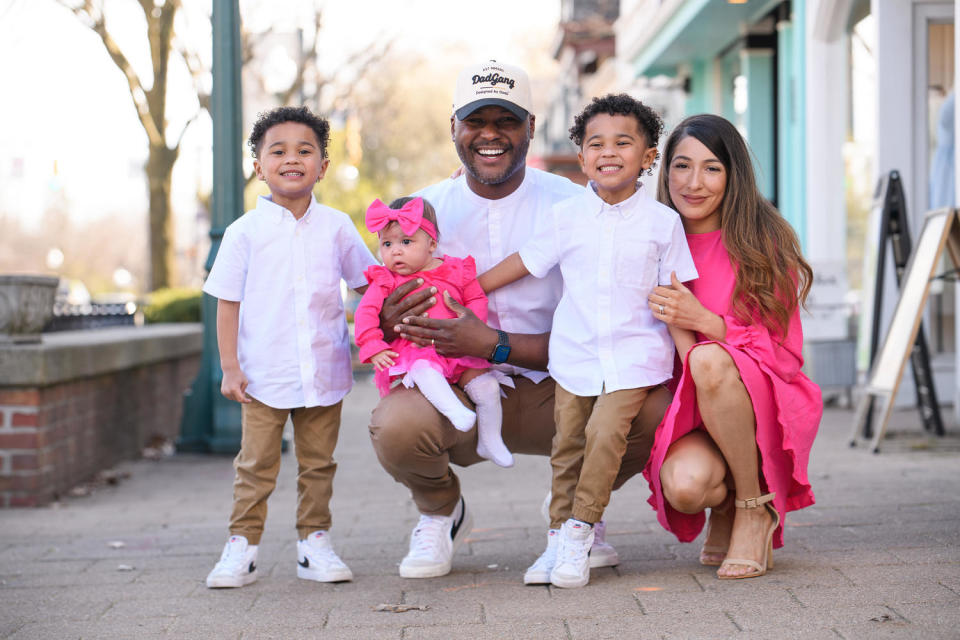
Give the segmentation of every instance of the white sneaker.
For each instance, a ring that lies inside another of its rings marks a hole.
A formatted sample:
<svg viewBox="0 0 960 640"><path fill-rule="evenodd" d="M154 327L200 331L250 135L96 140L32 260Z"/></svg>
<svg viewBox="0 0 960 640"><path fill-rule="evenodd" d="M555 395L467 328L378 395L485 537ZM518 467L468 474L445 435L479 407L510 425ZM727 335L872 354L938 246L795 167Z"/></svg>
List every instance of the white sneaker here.
<svg viewBox="0 0 960 640"><path fill-rule="evenodd" d="M230 588L241 587L252 583L257 579L256 562L258 545L249 545L245 536L235 535L230 537L223 549L220 559L206 578L206 584L208 588Z"/></svg>
<svg viewBox="0 0 960 640"><path fill-rule="evenodd" d="M353 575L351 571L342 561L333 550L328 532L319 530L312 533L304 540L298 540L297 545L298 564L297 571L298 578L323 582L336 582L349 581L353 579Z"/></svg>
<svg viewBox="0 0 960 640"><path fill-rule="evenodd" d="M589 559L589 554L594 538L594 531L591 525L570 518L564 523L560 531L556 562L550 576L550 581L552 585L563 588L576 588L585 586L589 581L590 570Z"/></svg>
<svg viewBox="0 0 960 640"><path fill-rule="evenodd" d="M619 565L619 557L617 552L614 547L605 541L605 522L601 520L594 524L595 537L594 542L589 555L591 568L598 568ZM541 514L548 526L551 524L549 509L552 495L549 490L541 506Z"/></svg>
<svg viewBox="0 0 960 640"><path fill-rule="evenodd" d="M594 541L590 551L589 558L590 568L597 568L619 565L619 558L617 550L605 541L605 522L601 520L594 524Z"/></svg>
<svg viewBox="0 0 960 640"><path fill-rule="evenodd" d="M556 529L550 529L548 532L547 545L545 550L531 566L526 571L524 575L524 584L549 584L551 572L555 564L560 531Z"/></svg>
<svg viewBox="0 0 960 640"><path fill-rule="evenodd" d="M472 515L466 508L462 496L451 516L435 516L421 515L418 523L411 535L409 551L399 566L399 576L407 578L425 578L442 576L450 573L453 555L472 529Z"/></svg>

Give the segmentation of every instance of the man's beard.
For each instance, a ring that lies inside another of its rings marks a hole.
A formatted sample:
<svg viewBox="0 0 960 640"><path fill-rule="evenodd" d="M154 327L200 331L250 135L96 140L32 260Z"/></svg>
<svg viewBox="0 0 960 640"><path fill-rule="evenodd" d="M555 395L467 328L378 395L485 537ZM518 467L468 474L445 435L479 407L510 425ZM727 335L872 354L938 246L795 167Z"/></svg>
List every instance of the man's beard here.
<svg viewBox="0 0 960 640"><path fill-rule="evenodd" d="M480 169L474 161L474 152L470 149L464 150L461 145L456 145L457 153L467 172L476 180L482 184L489 185L497 185L507 181L511 177L525 164L530 140L529 136L525 136L517 147L508 146L505 153L513 153L513 160L502 172L492 175L483 175Z"/></svg>

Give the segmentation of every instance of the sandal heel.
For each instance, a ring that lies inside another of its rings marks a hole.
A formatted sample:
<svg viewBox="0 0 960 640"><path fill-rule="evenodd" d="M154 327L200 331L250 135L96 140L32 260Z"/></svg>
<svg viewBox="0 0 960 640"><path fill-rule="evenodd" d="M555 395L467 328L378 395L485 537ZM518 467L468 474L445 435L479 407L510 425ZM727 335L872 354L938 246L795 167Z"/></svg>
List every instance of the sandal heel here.
<svg viewBox="0 0 960 640"><path fill-rule="evenodd" d="M772 519L771 524L767 531L762 562L758 563L750 559L726 558L721 564L721 569L728 565L739 565L753 568L751 572L736 576L718 575L718 579L724 580L752 578L764 575L769 568L773 568L773 558L772 537L780 523L780 515L771 503L776 494L772 492L755 498L734 501L735 507L739 509L753 509L763 507L771 514Z"/></svg>

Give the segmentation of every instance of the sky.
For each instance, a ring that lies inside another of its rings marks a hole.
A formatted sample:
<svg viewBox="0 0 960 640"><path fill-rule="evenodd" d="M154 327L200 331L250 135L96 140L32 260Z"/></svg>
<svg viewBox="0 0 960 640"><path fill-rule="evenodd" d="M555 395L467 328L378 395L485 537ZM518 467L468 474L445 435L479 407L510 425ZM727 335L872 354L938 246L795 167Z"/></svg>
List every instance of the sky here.
<svg viewBox="0 0 960 640"><path fill-rule="evenodd" d="M0 215L12 216L29 229L37 231L44 211L54 205L66 207L72 219L81 221L116 213L146 217L146 189L141 168L146 157L146 139L140 127L124 78L108 57L98 37L53 0L0 0L0 84L4 94L0 109ZM319 3L324 9L325 40L321 49L322 59L330 65L359 44L393 38L395 50L425 53L449 65L460 57L462 64L489 58L529 65L532 47L549 63L548 46L559 19L560 0L486 0L482 5L436 0L329 0ZM210 119L200 116L189 129L174 176L174 207L179 239L188 234L197 210L194 194L209 182ZM253 30L294 27L311 14L312 0L240 0L244 22ZM131 46L142 42L143 21L135 0L106 0L107 16L134 65L144 68L149 58L145 47ZM204 16L210 5L209 0L184 0L185 33L195 46L209 47L209 25ZM168 103L171 125L186 121L196 110L187 76L174 64L171 82L185 88Z"/></svg>

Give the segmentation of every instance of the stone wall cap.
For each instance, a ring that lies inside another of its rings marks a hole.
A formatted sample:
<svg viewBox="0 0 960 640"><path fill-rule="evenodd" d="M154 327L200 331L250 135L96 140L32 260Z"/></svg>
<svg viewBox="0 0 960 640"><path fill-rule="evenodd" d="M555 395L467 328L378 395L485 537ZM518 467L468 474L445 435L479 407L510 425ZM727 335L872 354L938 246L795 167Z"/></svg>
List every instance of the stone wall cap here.
<svg viewBox="0 0 960 640"><path fill-rule="evenodd" d="M59 278L55 276L51 276L38 274L0 274L0 284L22 283L46 285L53 284L55 285L59 283Z"/></svg>
<svg viewBox="0 0 960 640"><path fill-rule="evenodd" d="M201 354L203 327L200 323L171 323L132 327L127 326L98 329L45 333L41 343L25 345L0 345L0 386L45 386L63 382L137 367L153 363Z"/></svg>

